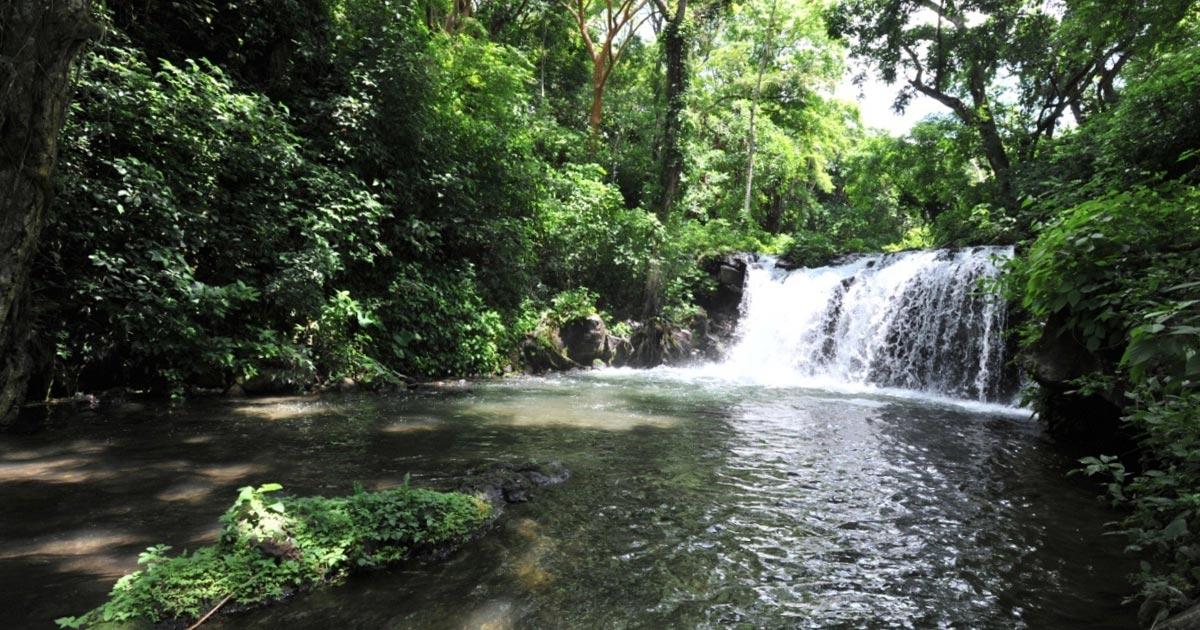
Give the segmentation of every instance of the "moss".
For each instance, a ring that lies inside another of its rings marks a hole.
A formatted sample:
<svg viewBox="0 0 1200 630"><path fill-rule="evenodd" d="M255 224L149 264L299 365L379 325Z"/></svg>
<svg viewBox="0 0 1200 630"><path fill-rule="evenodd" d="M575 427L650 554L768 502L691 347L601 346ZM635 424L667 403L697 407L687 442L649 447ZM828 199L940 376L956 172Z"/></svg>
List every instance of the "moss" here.
<svg viewBox="0 0 1200 630"><path fill-rule="evenodd" d="M58 619L59 627L132 626L173 620L184 621L197 618L228 598L227 605L237 608L263 604L316 585L342 579L353 571L383 567L423 551L445 549L461 543L488 523L493 516L493 507L483 499L458 493L445 493L405 486L376 492L359 492L342 498L277 496L282 486L272 484L242 488L235 503L221 516L222 532L217 544L170 557L166 544L152 547L139 556L140 569L119 579L104 604L80 616Z"/></svg>

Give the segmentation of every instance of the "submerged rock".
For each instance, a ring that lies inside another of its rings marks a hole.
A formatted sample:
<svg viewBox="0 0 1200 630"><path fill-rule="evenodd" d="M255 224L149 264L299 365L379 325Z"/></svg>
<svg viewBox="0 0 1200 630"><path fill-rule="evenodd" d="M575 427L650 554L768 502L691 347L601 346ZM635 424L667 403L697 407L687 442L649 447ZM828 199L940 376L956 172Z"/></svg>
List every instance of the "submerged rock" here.
<svg viewBox="0 0 1200 630"><path fill-rule="evenodd" d="M495 463L485 468L469 470L458 488L458 492L483 496L498 510L507 504L529 502L532 497L531 492L541 487L562 483L571 477L569 470L559 462L554 461L543 464L534 461L520 464L504 463Z"/></svg>

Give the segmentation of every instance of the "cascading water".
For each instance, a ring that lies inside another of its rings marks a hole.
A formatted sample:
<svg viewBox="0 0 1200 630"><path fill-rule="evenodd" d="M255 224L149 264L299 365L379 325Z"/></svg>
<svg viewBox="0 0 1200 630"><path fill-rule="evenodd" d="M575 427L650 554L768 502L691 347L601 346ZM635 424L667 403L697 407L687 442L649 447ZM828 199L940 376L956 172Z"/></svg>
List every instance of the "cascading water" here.
<svg viewBox="0 0 1200 630"><path fill-rule="evenodd" d="M778 267L774 259L765 258L748 265L736 343L720 370L762 382L797 378L850 384L900 388L957 398L1006 403L1013 399L1016 378L1005 357L1006 304L1002 298L980 289L980 280L998 276L998 261L1011 258L1012 248L982 247L972 249L923 251L863 256L836 266L787 270Z"/></svg>

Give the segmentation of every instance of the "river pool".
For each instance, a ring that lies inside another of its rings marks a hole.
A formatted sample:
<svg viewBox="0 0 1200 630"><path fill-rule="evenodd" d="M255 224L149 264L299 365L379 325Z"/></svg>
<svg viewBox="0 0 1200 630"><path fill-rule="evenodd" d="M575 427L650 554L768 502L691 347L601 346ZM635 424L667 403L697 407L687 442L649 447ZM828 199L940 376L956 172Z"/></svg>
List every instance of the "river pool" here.
<svg viewBox="0 0 1200 630"><path fill-rule="evenodd" d="M613 370L455 385L406 394L197 401L175 406L128 405L101 413L57 414L36 434L0 436L0 592L4 592L4 628L50 627L52 619L99 605L116 577L134 568L138 551L161 541L181 550L214 540L218 517L241 485L278 482L297 494L335 494L402 483L446 487L465 471L494 461L559 460L573 472L570 480L508 510L496 529L441 563L404 565L300 596L274 606L210 621L213 628L618 628L717 627L794 628L1133 628L1134 611L1120 605L1133 564L1101 524L1116 517L1099 504L1091 482L1067 475L1073 460L1055 447L1027 413L998 406L957 403L895 392L739 384L688 369Z"/></svg>

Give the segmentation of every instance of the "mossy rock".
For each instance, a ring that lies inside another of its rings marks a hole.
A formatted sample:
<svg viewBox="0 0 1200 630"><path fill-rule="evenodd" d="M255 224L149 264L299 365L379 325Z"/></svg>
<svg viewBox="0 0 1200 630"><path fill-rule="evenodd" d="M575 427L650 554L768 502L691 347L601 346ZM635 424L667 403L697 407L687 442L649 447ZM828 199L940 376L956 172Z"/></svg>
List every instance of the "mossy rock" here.
<svg viewBox="0 0 1200 630"><path fill-rule="evenodd" d="M227 610L243 609L265 604L324 583L335 582L356 571L378 568L418 555L443 553L460 545L491 523L496 512L486 499L461 493L433 491L406 486L374 492L360 492L344 497L294 497L277 494L282 488L277 483L241 489L235 504L221 517L222 533L217 544L169 557L167 545L154 546L139 556L140 569L119 579L104 604L82 615L57 620L60 627L83 628L112 627L133 628L162 623L186 623L223 604Z"/></svg>

